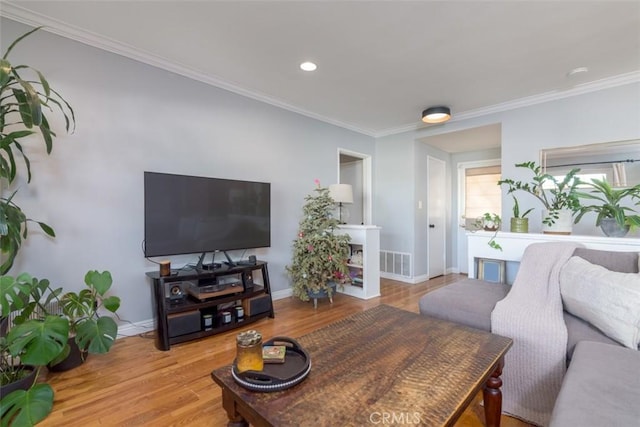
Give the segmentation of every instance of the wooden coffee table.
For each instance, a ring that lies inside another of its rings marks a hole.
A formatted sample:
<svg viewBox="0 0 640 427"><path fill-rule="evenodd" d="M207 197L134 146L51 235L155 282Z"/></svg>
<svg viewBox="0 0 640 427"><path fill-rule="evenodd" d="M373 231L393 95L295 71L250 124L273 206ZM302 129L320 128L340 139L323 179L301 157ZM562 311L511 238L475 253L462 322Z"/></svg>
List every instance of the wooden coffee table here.
<svg viewBox="0 0 640 427"><path fill-rule="evenodd" d="M359 426L372 424L451 425L455 422L479 391L483 389L486 423L490 426L499 426L502 400L500 376L503 364L503 357L512 344L511 339L383 305L351 316L301 337L297 340L310 354L312 366L309 375L302 383L283 391L267 393L249 391L236 383L231 376L231 366L213 370L212 378L222 389L223 406L229 417L229 426L246 426L247 422L254 426Z"/></svg>

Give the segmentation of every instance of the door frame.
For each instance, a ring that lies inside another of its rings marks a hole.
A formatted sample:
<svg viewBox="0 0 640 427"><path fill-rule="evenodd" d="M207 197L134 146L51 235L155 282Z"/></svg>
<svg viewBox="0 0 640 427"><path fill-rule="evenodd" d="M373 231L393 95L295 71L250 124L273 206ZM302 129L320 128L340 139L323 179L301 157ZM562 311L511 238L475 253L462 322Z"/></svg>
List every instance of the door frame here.
<svg viewBox="0 0 640 427"><path fill-rule="evenodd" d="M463 244L463 238L466 242L466 230L461 222L465 211L466 188L465 190L466 169L482 167L497 166L501 166L502 162L500 158L493 159L468 161L458 163L457 193L458 197L457 204L457 212L455 230L455 237L457 240L458 253L456 255L457 258L458 272L463 272L463 266L467 266L468 259L467 255L468 249L466 244Z"/></svg>
<svg viewBox="0 0 640 427"><path fill-rule="evenodd" d="M443 223L440 227L443 229L442 238L442 275L446 275L447 271L446 257L447 251L447 204L446 189L444 192L445 197L442 204L444 212L442 214ZM431 170L432 162L436 162L441 163L442 169L442 179L444 184L446 185L447 179L447 163L445 160L432 156L427 156L427 178L430 182L431 176ZM432 274L431 257L432 250L431 249L432 239L429 227L427 230L427 275L429 279L436 277ZM430 192L428 192L427 201L427 228L431 222L432 207L430 201Z"/></svg>
<svg viewBox="0 0 640 427"><path fill-rule="evenodd" d="M372 207L373 203L372 190L372 159L371 155L357 152L342 148L338 148L336 157L337 163L337 182L341 183L340 155L342 154L357 158L362 160L362 181L363 189L362 187L363 195L363 225L372 225Z"/></svg>

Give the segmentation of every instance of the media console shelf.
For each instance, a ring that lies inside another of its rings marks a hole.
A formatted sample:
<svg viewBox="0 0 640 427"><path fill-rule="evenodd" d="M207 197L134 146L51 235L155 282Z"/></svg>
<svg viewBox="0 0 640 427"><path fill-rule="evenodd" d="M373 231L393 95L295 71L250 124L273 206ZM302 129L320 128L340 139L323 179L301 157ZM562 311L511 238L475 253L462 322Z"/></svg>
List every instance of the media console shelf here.
<svg viewBox="0 0 640 427"><path fill-rule="evenodd" d="M156 335L156 348L165 351L172 345L220 333L232 329L242 327L266 317L274 318L274 313L267 266L266 262L259 261L252 265L224 266L218 269L208 271L180 270L170 276L161 277L158 271L149 272L145 275L151 279L153 302L155 307Z"/></svg>

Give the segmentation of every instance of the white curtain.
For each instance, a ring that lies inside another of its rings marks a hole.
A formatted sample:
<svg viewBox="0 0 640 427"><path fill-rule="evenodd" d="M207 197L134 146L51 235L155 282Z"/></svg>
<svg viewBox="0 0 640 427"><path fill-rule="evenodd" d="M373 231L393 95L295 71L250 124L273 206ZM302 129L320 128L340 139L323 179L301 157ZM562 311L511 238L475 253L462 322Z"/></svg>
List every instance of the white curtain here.
<svg viewBox="0 0 640 427"><path fill-rule="evenodd" d="M626 174L625 167L625 163L613 163L613 187L623 187L627 186Z"/></svg>

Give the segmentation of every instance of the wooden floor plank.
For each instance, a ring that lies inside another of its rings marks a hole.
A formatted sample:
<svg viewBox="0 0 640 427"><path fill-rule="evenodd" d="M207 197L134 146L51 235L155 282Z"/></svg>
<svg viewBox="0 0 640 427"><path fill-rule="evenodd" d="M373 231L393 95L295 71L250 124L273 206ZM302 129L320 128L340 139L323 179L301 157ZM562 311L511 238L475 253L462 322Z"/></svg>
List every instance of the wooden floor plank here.
<svg viewBox="0 0 640 427"><path fill-rule="evenodd" d="M108 355L90 355L85 364L71 371L59 373L47 373L46 378L55 390L54 412L39 425L46 426L226 426L227 418L221 403L221 391L210 378L210 372L214 369L231 363L235 355L235 336L241 329L190 342L172 346L168 352L155 349L152 333L117 340ZM293 297L275 301L276 319L264 319L249 326L262 332L265 338L280 335L295 337L300 336L359 311L363 311L383 303L418 313L418 299L426 293L467 276L451 274L413 285L385 279L381 279L381 292L383 296L366 301L340 294L335 297L333 305L326 300L320 300L315 311L312 303L304 303ZM460 427L483 426L484 415L480 393L456 425ZM527 427L530 425L503 415L501 424L506 427Z"/></svg>

